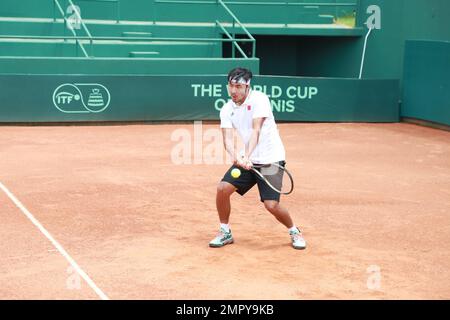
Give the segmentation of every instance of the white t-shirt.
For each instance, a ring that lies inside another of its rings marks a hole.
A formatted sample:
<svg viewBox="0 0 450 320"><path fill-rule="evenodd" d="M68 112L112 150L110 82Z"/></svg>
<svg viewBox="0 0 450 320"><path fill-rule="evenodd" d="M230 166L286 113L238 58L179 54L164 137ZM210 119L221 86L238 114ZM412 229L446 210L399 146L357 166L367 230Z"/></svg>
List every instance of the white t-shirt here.
<svg viewBox="0 0 450 320"><path fill-rule="evenodd" d="M245 101L241 106L238 106L230 99L223 107L220 112L221 128L235 128L238 132L245 145L248 146L252 131L253 118L266 118L261 129L258 144L250 156L250 162L257 164L266 164L285 160L285 150L278 131L272 111L270 101L266 94L259 91L251 90Z"/></svg>

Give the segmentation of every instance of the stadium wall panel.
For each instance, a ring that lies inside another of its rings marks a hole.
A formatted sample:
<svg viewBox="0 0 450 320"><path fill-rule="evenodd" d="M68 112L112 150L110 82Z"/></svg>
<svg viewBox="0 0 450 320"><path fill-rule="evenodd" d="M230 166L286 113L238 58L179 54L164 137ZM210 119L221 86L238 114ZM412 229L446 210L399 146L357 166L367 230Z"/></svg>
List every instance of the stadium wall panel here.
<svg viewBox="0 0 450 320"><path fill-rule="evenodd" d="M429 121L441 124L450 125L450 78L448 74L450 70L450 42L428 41L407 41L405 47L404 77L403 100L401 111L402 117L412 118Z"/></svg>

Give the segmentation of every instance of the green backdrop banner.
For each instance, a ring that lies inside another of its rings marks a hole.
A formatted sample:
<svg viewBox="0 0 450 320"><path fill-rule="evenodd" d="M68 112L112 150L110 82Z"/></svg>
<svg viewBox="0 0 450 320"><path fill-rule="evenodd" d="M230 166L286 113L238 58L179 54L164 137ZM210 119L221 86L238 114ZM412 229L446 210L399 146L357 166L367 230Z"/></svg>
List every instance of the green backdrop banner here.
<svg viewBox="0 0 450 320"><path fill-rule="evenodd" d="M0 122L78 122L101 121L152 121L217 120L221 108L228 99L225 76L120 76L34 75L0 75ZM252 83L254 89L266 92L270 97L276 120L282 121L377 122L399 122L399 80L369 80L256 76Z"/></svg>

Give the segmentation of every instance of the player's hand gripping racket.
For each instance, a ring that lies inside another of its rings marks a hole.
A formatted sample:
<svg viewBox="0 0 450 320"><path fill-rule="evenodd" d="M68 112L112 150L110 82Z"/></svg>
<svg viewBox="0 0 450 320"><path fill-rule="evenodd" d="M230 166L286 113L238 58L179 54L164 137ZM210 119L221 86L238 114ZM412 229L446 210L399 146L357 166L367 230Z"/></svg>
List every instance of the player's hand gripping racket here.
<svg viewBox="0 0 450 320"><path fill-rule="evenodd" d="M279 193L285 195L292 193L294 186L294 181L291 173L285 168L286 167L276 163L271 164L263 165L258 165L254 164L250 169L267 184L270 188Z"/></svg>

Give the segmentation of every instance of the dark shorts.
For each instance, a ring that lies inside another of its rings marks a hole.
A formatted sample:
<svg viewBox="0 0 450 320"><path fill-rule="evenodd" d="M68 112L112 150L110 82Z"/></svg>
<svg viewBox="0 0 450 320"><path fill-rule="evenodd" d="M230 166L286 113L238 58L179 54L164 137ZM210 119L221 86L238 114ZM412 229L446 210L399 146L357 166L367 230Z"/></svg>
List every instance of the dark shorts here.
<svg viewBox="0 0 450 320"><path fill-rule="evenodd" d="M259 191L261 201L270 200L280 201L280 194L269 187L265 181L260 178L257 174L250 170L246 170L240 167L233 165L228 170L225 174L222 180L231 184L238 189L235 191L241 195L243 195L246 193L256 184L257 184ZM265 178L276 188L281 189L283 174L282 170L273 170L274 167L270 168L258 168L257 170L262 173ZM241 174L238 178L234 178L231 176L231 172L234 168L238 168L241 172ZM276 162L281 166L285 166L285 161Z"/></svg>

